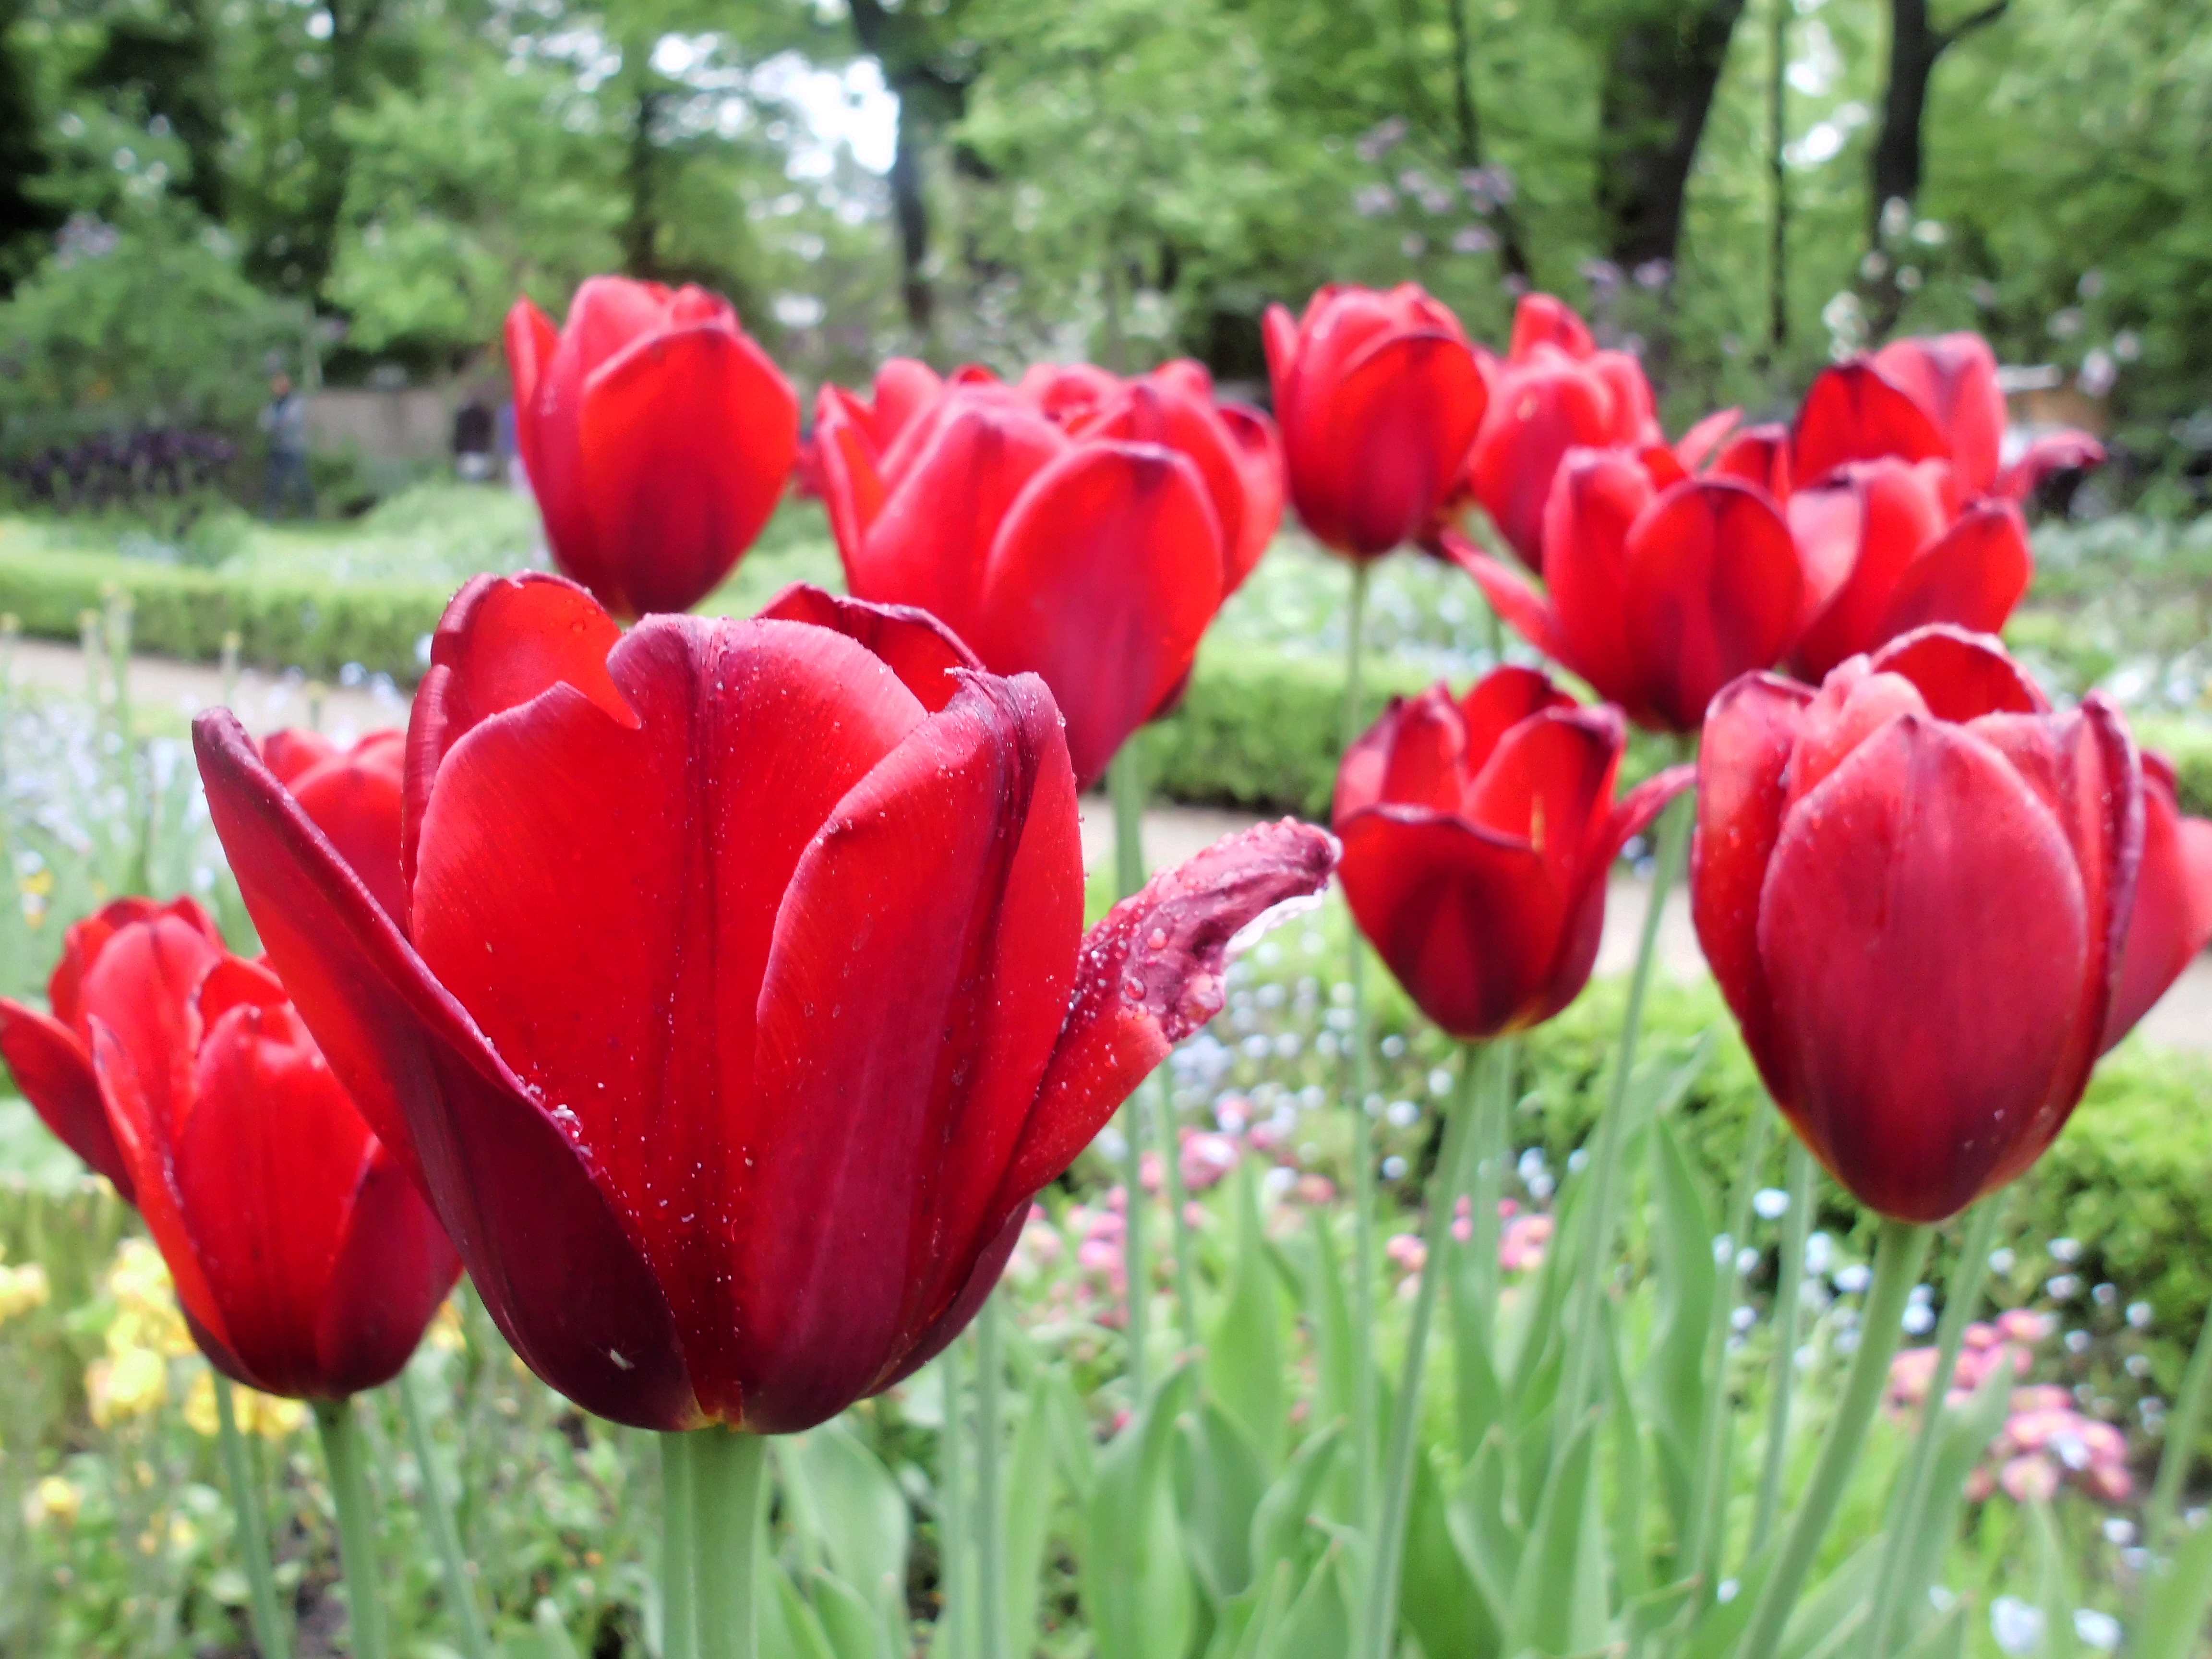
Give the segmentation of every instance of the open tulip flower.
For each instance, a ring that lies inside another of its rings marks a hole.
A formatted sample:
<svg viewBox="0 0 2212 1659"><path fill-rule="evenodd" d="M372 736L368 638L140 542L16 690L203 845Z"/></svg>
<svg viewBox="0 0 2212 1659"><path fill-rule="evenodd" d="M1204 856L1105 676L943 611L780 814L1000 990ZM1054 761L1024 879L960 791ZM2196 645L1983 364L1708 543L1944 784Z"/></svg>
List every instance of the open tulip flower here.
<svg viewBox="0 0 2212 1659"><path fill-rule="evenodd" d="M2086 434L2065 430L2040 436L2008 465L2001 459L2008 416L1993 353L1981 335L1957 331L1939 337L1899 338L1875 353L1825 370L1811 384L1798 415L1793 441L1794 476L1808 483L1850 462L1891 457L1908 462L1947 460L1954 507L1990 495L2024 501L2044 478L2057 471L2094 467L2105 459L2103 447Z"/></svg>
<svg viewBox="0 0 2212 1659"><path fill-rule="evenodd" d="M1816 690L1764 674L1740 679L1716 700L1704 733L1692 871L1693 916L1704 950L1772 1097L1815 1156L1861 1202L1902 1223L1941 1221L2027 1170L2066 1122L2103 1045L2146 845L2143 772L2121 718L2100 697L2059 714L1992 638L1935 626L1841 664Z"/></svg>
<svg viewBox="0 0 2212 1659"><path fill-rule="evenodd" d="M317 732L288 728L270 733L262 743L263 759L388 913L403 916L406 904L399 864L405 733L395 729L375 731L343 750Z"/></svg>
<svg viewBox="0 0 2212 1659"><path fill-rule="evenodd" d="M1806 581L1788 525L1765 491L1729 477L1689 477L1668 451L1571 451L1559 467L1546 516L1542 593L1504 561L1482 554L1452 531L1441 538L1445 555L1471 573L1496 611L1535 646L1648 728L1680 732L1696 731L1714 694L1737 675L1777 664L1800 634L1807 611Z"/></svg>
<svg viewBox="0 0 2212 1659"><path fill-rule="evenodd" d="M721 582L769 520L796 465L799 434L797 395L776 366L743 330L727 301L703 290L600 276L580 285L560 331L529 299L519 300L507 319L506 343L514 389L518 442L556 562L620 617L686 610Z"/></svg>
<svg viewBox="0 0 2212 1659"><path fill-rule="evenodd" d="M1331 815L1344 847L1340 875L1356 923L1425 1015L1456 1038L1483 1040L1524 1030L1556 1015L1579 994L1591 972L1601 931L1608 872L1621 848L1692 781L1688 767L1668 769L1614 803L1614 782L1626 735L1616 709L1580 706L1539 672L1511 666L1495 671L1456 700L1442 684L1410 700L1398 699L1344 757Z"/></svg>
<svg viewBox="0 0 2212 1659"><path fill-rule="evenodd" d="M1276 418L1281 426L1290 497L1309 533L1329 550L1353 560L1374 559L1427 534L1454 494L1491 400L1482 365L1455 314L1414 283L1384 291L1333 284L1316 291L1295 322L1285 307L1271 305L1265 317L1265 337Z"/></svg>
<svg viewBox="0 0 2212 1659"><path fill-rule="evenodd" d="M1924 625L1949 623L1974 632L1996 633L2025 595L2033 575L2033 555L2020 511L2010 501L1985 495L1954 506L1953 468L1939 459L1913 463L1887 458L1844 465L1790 495L1786 511L1804 566L1814 614L1792 653L1792 667L1815 684L1843 660Z"/></svg>
<svg viewBox="0 0 2212 1659"><path fill-rule="evenodd" d="M2133 910L2102 1046L2109 1049L2137 1024L2212 939L2212 820L2185 817L2179 808L2173 767L2165 757L2147 751L2142 757L2144 779L2144 825L2142 854Z"/></svg>
<svg viewBox="0 0 2212 1659"><path fill-rule="evenodd" d="M1496 366L1489 406L1469 459L1468 484L1512 550L1533 569L1541 569L1546 515L1556 472L1572 448L1654 447L1662 441L1650 388L1639 362L1628 352L1600 349L1587 327L1568 306L1549 295L1530 294L1518 301L1507 356Z"/></svg>
<svg viewBox="0 0 2212 1659"><path fill-rule="evenodd" d="M50 1015L9 999L0 998L0 1052L21 1092L54 1136L131 1202L137 1200L132 1169L117 1146L94 1072L87 992L108 949L122 936L136 940L129 954L137 974L150 964L176 986L192 984L224 951L221 932L200 904L187 896L163 904L141 896L117 899L69 927L48 989Z"/></svg>
<svg viewBox="0 0 2212 1659"><path fill-rule="evenodd" d="M194 735L216 823L273 960L354 1098L416 1168L493 1317L533 1371L588 1410L641 1427L799 1431L912 1372L963 1328L1000 1273L1036 1190L1060 1173L1171 1044L1219 1007L1224 951L1245 923L1327 880L1334 845L1321 830L1287 823L1251 830L1166 873L1085 936L1074 772L1051 692L1036 676L994 677L928 616L799 589L751 621L653 617L625 635L584 591L550 575L474 580L447 611L414 711L407 752L404 916L388 916L224 712L201 716ZM1188 462L1146 460L1159 480Z"/></svg>
<svg viewBox="0 0 2212 1659"><path fill-rule="evenodd" d="M1082 368L1054 369L1010 387L980 368L962 369L937 397L892 422L881 381L874 409L835 387L823 391L816 428L829 509L851 592L872 603L918 606L945 623L994 673L1041 675L1067 721L1067 743L1081 783L1094 782L1130 733L1164 710L1182 687L1206 628L1272 536L1280 512L1279 469L1264 420L1241 426L1212 402L1210 388L1172 365L1136 381Z"/></svg>

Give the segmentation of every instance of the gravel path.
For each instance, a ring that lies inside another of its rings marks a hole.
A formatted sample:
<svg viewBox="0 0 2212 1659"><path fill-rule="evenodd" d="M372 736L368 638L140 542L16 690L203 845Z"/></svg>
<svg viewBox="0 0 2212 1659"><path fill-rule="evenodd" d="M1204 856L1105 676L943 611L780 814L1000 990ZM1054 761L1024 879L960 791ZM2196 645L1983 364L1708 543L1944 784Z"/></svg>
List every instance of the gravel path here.
<svg viewBox="0 0 2212 1659"><path fill-rule="evenodd" d="M320 728L342 737L405 721L405 696L386 685L314 687L295 673L278 676L248 669L240 674L233 703L249 728L258 732L282 726L309 724L311 698L320 697ZM2212 1053L2212 952L2197 959L2139 1027L2148 1041L2164 1046ZM1181 861L1218 839L1258 821L1250 814L1213 809L1165 805L1146 814L1144 836L1149 866ZM222 699L221 672L209 666L153 657L133 659L132 693L141 706L165 705L186 716ZM1623 873L1613 878L1597 968L1599 974L1625 973L1632 963L1644 908L1645 884ZM12 672L16 684L81 691L87 682L82 654L73 647L26 639L16 645ZM1668 975L1686 982L1705 975L1684 893L1671 894L1662 924L1660 963ZM1096 794L1082 800L1082 838L1086 866L1095 870L1111 860L1114 838L1110 806Z"/></svg>

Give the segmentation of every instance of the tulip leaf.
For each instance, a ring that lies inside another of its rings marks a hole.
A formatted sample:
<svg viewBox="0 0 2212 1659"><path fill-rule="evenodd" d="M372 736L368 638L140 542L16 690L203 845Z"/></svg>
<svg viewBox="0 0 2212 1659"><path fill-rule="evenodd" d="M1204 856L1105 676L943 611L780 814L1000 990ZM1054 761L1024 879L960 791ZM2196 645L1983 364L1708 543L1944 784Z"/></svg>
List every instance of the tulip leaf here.
<svg viewBox="0 0 2212 1659"><path fill-rule="evenodd" d="M764 1561L760 1570L770 1593L758 1600L759 1639L762 1651L797 1659L846 1659L832 1645L820 1620L779 1562Z"/></svg>
<svg viewBox="0 0 2212 1659"><path fill-rule="evenodd" d="M1371 1334L1353 1332L1346 1296L1346 1276L1324 1207L1316 1206L1312 1217L1313 1273L1305 1302L1314 1321L1313 1339L1318 1373L1315 1414L1321 1422L1352 1422L1357 1406L1355 1382L1357 1344Z"/></svg>
<svg viewBox="0 0 2212 1659"><path fill-rule="evenodd" d="M1786 1625L1778 1648L1778 1659L1811 1659L1814 1650L1827 1645L1839 1628L1862 1629L1869 1615L1882 1551L1882 1540L1879 1534L1859 1547L1844 1563L1801 1600Z"/></svg>
<svg viewBox="0 0 2212 1659"><path fill-rule="evenodd" d="M1645 1381L1662 1492L1676 1537L1686 1538L1693 1533L1697 1462L1707 1382L1705 1375L1707 1332L1717 1290L1715 1227L1705 1194L1669 1126L1662 1119L1652 1125L1654 1182L1660 1216L1656 1243L1660 1323L1647 1361Z"/></svg>
<svg viewBox="0 0 2212 1659"><path fill-rule="evenodd" d="M1601 1526L1596 1522L1597 1483L1594 1478L1598 1419L1593 1413L1577 1424L1567 1437L1545 1488L1516 1575L1508 1622L1508 1650L1527 1646L1544 1654L1566 1656L1597 1647L1604 1641L1607 1621Z"/></svg>
<svg viewBox="0 0 2212 1659"><path fill-rule="evenodd" d="M1508 1461L1504 1431L1493 1429L1476 1453L1446 1505L1446 1522L1452 1539L1492 1625L1503 1626L1524 1547L1524 1538L1516 1519L1507 1513Z"/></svg>
<svg viewBox="0 0 2212 1659"><path fill-rule="evenodd" d="M1079 1504L1087 1504L1097 1478L1097 1449L1082 1399L1065 1370L1055 1367L1044 1372L1042 1386L1032 1390L1032 1397L1045 1419L1054 1466L1057 1468L1073 1498Z"/></svg>
<svg viewBox="0 0 2212 1659"><path fill-rule="evenodd" d="M1285 1470L1262 1497L1253 1515L1249 1558L1253 1582L1270 1582L1278 1568L1293 1565L1302 1571L1318 1546L1318 1534L1310 1522L1321 1493L1339 1463L1344 1433L1341 1424L1332 1424L1306 1441L1291 1457Z"/></svg>
<svg viewBox="0 0 2212 1659"><path fill-rule="evenodd" d="M1462 1459L1470 1456L1492 1424L1499 1420L1504 1408L1504 1385L1498 1373L1496 1358L1498 1338L1494 1318L1487 1317L1469 1247L1455 1242L1448 1249L1449 1313L1451 1317L1456 1443Z"/></svg>
<svg viewBox="0 0 2212 1659"><path fill-rule="evenodd" d="M1416 1453L1414 1494L1409 1516L1401 1573L1401 1603L1404 1620L1415 1632L1425 1654L1495 1653L1502 1634L1497 1603L1479 1587L1452 1532L1445 1495L1429 1456Z"/></svg>
<svg viewBox="0 0 2212 1659"><path fill-rule="evenodd" d="M810 1577L811 1606L833 1659L902 1659L908 1648L903 1619L897 1628L887 1631L882 1623L879 1608L866 1596L831 1572L819 1571Z"/></svg>
<svg viewBox="0 0 2212 1659"><path fill-rule="evenodd" d="M1609 1306L1601 1304L1606 1347L1607 1443L1612 1468L1612 1500L1608 1512L1611 1552L1624 1601L1643 1596L1653 1586L1645 1547L1646 1505L1645 1455L1643 1433L1636 1415L1634 1396L1624 1368L1618 1322Z"/></svg>
<svg viewBox="0 0 2212 1659"><path fill-rule="evenodd" d="M1010 1465L1016 1477L1007 1482L1003 1537L1006 1553L1006 1651L1017 1655L1034 1652L1038 1639L1038 1607L1054 1500L1058 1484L1054 1479L1050 1413L1044 1389L1032 1386L1014 1437Z"/></svg>
<svg viewBox="0 0 2212 1659"><path fill-rule="evenodd" d="M1967 1633L1966 1605L1963 1601L1955 1604L1898 1652L1897 1659L1961 1659L1966 1651ZM2070 1651L2072 1633L2069 1617L2067 1631L2068 1647L2061 1651ZM2045 1653L2051 1651L2046 1644Z"/></svg>
<svg viewBox="0 0 2212 1659"><path fill-rule="evenodd" d="M1217 1610L1249 1587L1253 1571L1251 1548L1254 1517L1268 1487L1265 1468L1240 1424L1218 1405L1208 1401L1181 1425L1177 1480L1193 1567L1210 1601Z"/></svg>
<svg viewBox="0 0 2212 1659"><path fill-rule="evenodd" d="M1330 1543L1280 1620L1258 1649L1265 1659L1341 1659L1352 1650L1352 1597L1346 1580L1346 1547L1341 1541Z"/></svg>
<svg viewBox="0 0 2212 1659"><path fill-rule="evenodd" d="M2152 1573L2146 1585L2132 1648L2136 1659L2187 1659L2196 1650L2209 1609L2212 1611L2212 1524L2200 1525L2183 1538L2166 1563Z"/></svg>
<svg viewBox="0 0 2212 1659"><path fill-rule="evenodd" d="M1144 1408L1101 1454L1087 1509L1081 1588L1099 1659L1182 1659L1198 1632L1197 1591L1186 1561L1184 1542L1174 1499L1171 1465L1178 1419L1196 1389L1196 1373L1185 1364L1163 1381Z"/></svg>
<svg viewBox="0 0 2212 1659"><path fill-rule="evenodd" d="M1784 1540L1778 1536L1739 1571L1736 1593L1724 1601L1707 1595L1702 1584L1698 1587L1701 1609L1677 1651L1677 1659L1722 1659L1733 1653L1744 1633Z"/></svg>
<svg viewBox="0 0 2212 1659"><path fill-rule="evenodd" d="M1259 1659L1273 1638L1293 1599L1297 1582L1291 1565L1284 1560L1231 1605L1208 1650L1209 1659Z"/></svg>
<svg viewBox="0 0 2212 1659"><path fill-rule="evenodd" d="M2041 1659L2073 1659L2077 1644L2072 1617L2075 1602L2072 1574L2068 1565L2067 1553L2047 1500L2027 1505L2036 1546L2036 1582L2040 1586L2044 1629L2040 1652Z"/></svg>
<svg viewBox="0 0 2212 1659"><path fill-rule="evenodd" d="M1286 1424L1282 1299L1276 1273L1268 1258L1251 1159L1239 1163L1235 1181L1236 1242L1227 1297L1208 1338L1205 1365L1206 1392L1239 1427L1260 1461L1263 1478L1269 1477L1281 1466Z"/></svg>
<svg viewBox="0 0 2212 1659"><path fill-rule="evenodd" d="M1926 1490L1903 1561L1904 1583L1898 1587L1897 1602L1911 1623L1892 1635L1897 1640L1931 1615L1928 1592L1946 1558L1950 1541L1956 1537L1966 1505L1966 1483L2001 1429L2008 1410L2014 1376L2009 1366L1995 1366L1965 1404L1946 1409L1942 1419Z"/></svg>
<svg viewBox="0 0 2212 1659"><path fill-rule="evenodd" d="M818 1541L833 1572L876 1605L887 1632L903 1628L911 1521L908 1500L894 1476L843 1418L805 1433L775 1439L783 1493L797 1528Z"/></svg>

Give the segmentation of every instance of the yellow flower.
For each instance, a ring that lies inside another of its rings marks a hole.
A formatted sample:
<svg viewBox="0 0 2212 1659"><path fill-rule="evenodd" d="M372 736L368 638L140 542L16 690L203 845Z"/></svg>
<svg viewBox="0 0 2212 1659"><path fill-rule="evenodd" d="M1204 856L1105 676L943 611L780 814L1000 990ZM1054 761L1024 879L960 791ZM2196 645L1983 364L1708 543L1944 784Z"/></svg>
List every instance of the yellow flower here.
<svg viewBox="0 0 2212 1659"><path fill-rule="evenodd" d="M83 1495L76 1486L61 1475L50 1475L40 1480L24 1498L23 1509L25 1523L34 1529L50 1519L66 1526L73 1524L81 1510Z"/></svg>
<svg viewBox="0 0 2212 1659"><path fill-rule="evenodd" d="M45 1268L37 1263L15 1267L0 1267L0 1325L19 1316L46 1305L50 1298L50 1285Z"/></svg>
<svg viewBox="0 0 2212 1659"><path fill-rule="evenodd" d="M458 1352L465 1351L467 1344L458 1302L449 1297L441 1306L426 1332L426 1345L439 1352Z"/></svg>
<svg viewBox="0 0 2212 1659"><path fill-rule="evenodd" d="M86 1387L92 1420L103 1430L117 1422L151 1413L165 1401L167 1392L167 1363L162 1355L149 1348L132 1348L93 1362L87 1370Z"/></svg>
<svg viewBox="0 0 2212 1659"><path fill-rule="evenodd" d="M298 1432L307 1423L307 1409L301 1402L234 1386L234 1405L241 1433L257 1434L270 1441L279 1441ZM219 1418L216 1404L215 1377L211 1370L199 1370L188 1393L182 1413L188 1426L202 1437L213 1438L219 1431Z"/></svg>
<svg viewBox="0 0 2212 1659"><path fill-rule="evenodd" d="M195 1348L176 1302L172 1278L158 1250L145 1239L132 1237L122 1242L106 1278L106 1286L118 1310L106 1335L110 1355L147 1348L172 1358L191 1354Z"/></svg>

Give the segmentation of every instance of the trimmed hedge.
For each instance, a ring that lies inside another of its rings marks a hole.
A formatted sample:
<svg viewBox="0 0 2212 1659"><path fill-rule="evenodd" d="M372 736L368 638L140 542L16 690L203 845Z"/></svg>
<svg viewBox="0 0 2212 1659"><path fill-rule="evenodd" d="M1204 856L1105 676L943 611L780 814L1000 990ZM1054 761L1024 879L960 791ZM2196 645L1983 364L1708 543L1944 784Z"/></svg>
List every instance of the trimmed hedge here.
<svg viewBox="0 0 2212 1659"><path fill-rule="evenodd" d="M135 645L151 653L207 662L219 659L226 634L236 631L245 662L328 676L349 662L410 684L422 671L421 651L451 594L441 585L397 581L319 581L232 574L101 554L0 551L0 612L13 613L30 635L75 641L82 613L118 591L133 600ZM1144 734L1147 769L1159 792L1175 800L1325 817L1340 752L1344 684L1341 661L1215 638L1204 646L1180 705ZM2183 718L2139 720L2141 739L2175 759L2187 810L2212 816L2212 729ZM1383 657L1368 664L1362 725L1374 719L1391 696L1419 691L1431 677L1399 660ZM1625 787L1650 775L1668 759L1665 741L1635 731L1622 771Z"/></svg>

